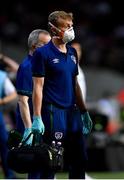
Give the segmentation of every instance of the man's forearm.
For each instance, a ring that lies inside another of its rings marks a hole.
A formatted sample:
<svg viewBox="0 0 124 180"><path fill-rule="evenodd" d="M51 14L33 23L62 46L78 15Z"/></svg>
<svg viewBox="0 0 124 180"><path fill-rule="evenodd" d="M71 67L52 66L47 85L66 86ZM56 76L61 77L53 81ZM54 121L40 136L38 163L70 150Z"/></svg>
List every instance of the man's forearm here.
<svg viewBox="0 0 124 180"><path fill-rule="evenodd" d="M85 104L83 98L80 86L79 85L77 81L76 88L76 102L81 111L82 112L87 110L85 109L87 109Z"/></svg>
<svg viewBox="0 0 124 180"><path fill-rule="evenodd" d="M23 99L19 100L19 107L21 115L25 128L31 128L32 125L30 113L28 102L28 100L21 100Z"/></svg>
<svg viewBox="0 0 124 180"><path fill-rule="evenodd" d="M33 107L34 115L37 116L41 116L41 112L42 100L42 94L41 89L37 88L39 89L34 88L33 95Z"/></svg>
<svg viewBox="0 0 124 180"><path fill-rule="evenodd" d="M43 94L43 90L44 78L33 78L33 108L34 114L33 112L34 116L41 116L42 101Z"/></svg>
<svg viewBox="0 0 124 180"><path fill-rule="evenodd" d="M13 72L17 72L19 65L19 64L9 57L8 57L4 55L3 56L3 62L7 64L7 65Z"/></svg>
<svg viewBox="0 0 124 180"><path fill-rule="evenodd" d="M11 93L11 94L4 97L5 98L0 99L0 105L4 105L8 103L9 103L17 98L17 94L18 93L15 92Z"/></svg>

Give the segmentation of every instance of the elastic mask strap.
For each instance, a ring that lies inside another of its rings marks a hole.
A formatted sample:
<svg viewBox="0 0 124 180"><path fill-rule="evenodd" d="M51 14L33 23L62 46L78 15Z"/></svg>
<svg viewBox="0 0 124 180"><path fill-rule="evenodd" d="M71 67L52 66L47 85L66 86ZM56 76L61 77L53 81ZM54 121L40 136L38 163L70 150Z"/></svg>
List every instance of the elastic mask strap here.
<svg viewBox="0 0 124 180"><path fill-rule="evenodd" d="M60 32L62 31L50 22L48 22L49 25L55 29L56 29Z"/></svg>

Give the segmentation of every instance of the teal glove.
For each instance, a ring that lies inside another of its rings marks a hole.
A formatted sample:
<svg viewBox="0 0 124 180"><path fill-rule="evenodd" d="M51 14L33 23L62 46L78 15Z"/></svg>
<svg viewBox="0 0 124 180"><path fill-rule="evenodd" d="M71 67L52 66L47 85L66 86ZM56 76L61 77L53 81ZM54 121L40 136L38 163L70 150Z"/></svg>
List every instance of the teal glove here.
<svg viewBox="0 0 124 180"><path fill-rule="evenodd" d="M43 136L45 130L45 126L44 125L41 117L39 116L33 116L33 122L32 127L32 131L36 131L40 133L42 133Z"/></svg>
<svg viewBox="0 0 124 180"><path fill-rule="evenodd" d="M81 114L81 118L83 123L83 131L82 129L83 134L89 134L91 132L93 124L89 114L87 110L85 113Z"/></svg>
<svg viewBox="0 0 124 180"><path fill-rule="evenodd" d="M29 135L32 131L31 128L25 128L24 134L23 135L22 142L25 141L25 140ZM26 140L25 145L31 145L32 144L33 136L32 134L27 141Z"/></svg>

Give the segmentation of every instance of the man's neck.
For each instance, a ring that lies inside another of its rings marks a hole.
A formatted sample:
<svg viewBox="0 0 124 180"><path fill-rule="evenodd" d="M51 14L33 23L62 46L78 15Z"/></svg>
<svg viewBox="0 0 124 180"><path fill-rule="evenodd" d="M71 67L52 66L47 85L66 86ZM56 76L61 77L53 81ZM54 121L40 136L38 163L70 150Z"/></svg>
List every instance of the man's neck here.
<svg viewBox="0 0 124 180"><path fill-rule="evenodd" d="M52 41L54 45L55 45L58 50L64 53L68 53L67 52L66 44L62 42L62 40L56 38L52 38Z"/></svg>

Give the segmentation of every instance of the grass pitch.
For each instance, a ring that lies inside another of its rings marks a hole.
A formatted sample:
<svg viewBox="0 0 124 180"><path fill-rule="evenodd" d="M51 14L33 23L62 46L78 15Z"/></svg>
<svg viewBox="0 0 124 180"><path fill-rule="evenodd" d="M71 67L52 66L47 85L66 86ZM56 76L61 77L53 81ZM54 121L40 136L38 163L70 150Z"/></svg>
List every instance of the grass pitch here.
<svg viewBox="0 0 124 180"><path fill-rule="evenodd" d="M124 179L124 172L120 171L122 172L88 172L88 175L93 179ZM56 179L68 179L68 173L64 172L62 173L57 173L56 175ZM27 179L27 174L18 174L16 173L18 179ZM0 169L0 179L4 179L4 175L3 174L2 169Z"/></svg>

